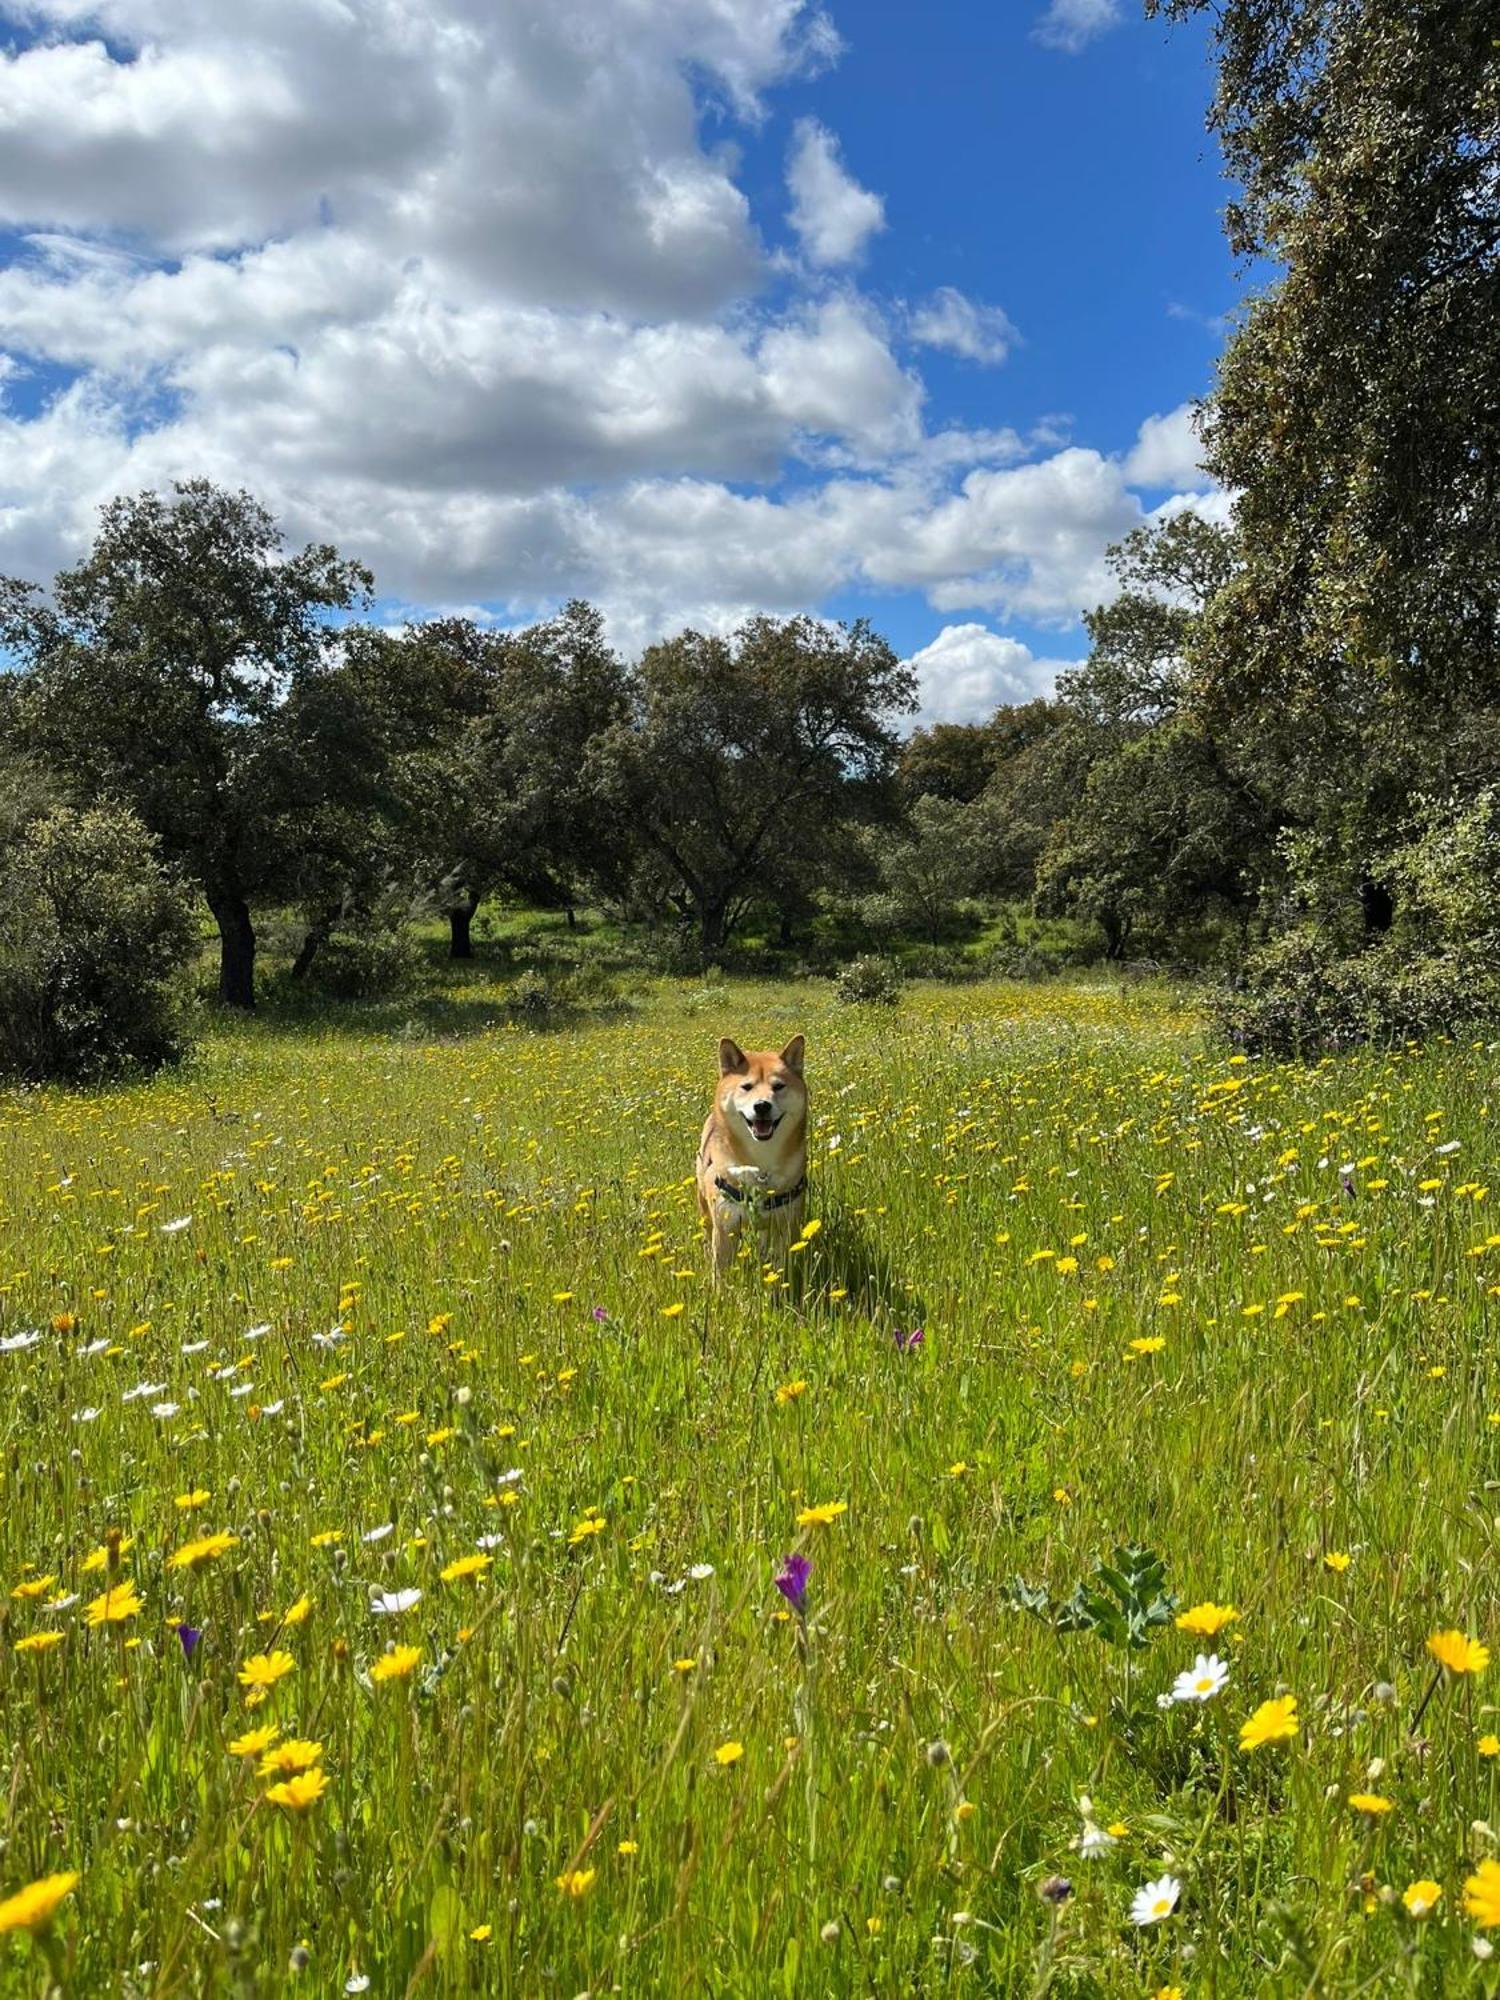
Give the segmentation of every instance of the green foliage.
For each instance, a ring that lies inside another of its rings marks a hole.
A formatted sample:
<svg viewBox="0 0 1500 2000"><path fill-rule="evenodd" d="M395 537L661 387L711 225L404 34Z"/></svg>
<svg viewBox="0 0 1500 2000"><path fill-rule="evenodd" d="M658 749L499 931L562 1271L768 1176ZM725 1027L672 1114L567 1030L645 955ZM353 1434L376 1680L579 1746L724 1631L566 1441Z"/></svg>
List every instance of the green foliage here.
<svg viewBox="0 0 1500 2000"><path fill-rule="evenodd" d="M928 794L913 801L903 827L865 830L865 851L881 885L878 895L865 898L860 909L872 929L888 932L916 931L934 945L953 924L961 900L974 889L981 873L988 824L983 808Z"/></svg>
<svg viewBox="0 0 1500 2000"><path fill-rule="evenodd" d="M902 982L901 968L889 959L874 955L858 956L840 969L834 980L834 990L839 1001L848 1005L894 1005L900 997Z"/></svg>
<svg viewBox="0 0 1500 2000"><path fill-rule="evenodd" d="M335 928L324 942L308 974L308 985L331 999L352 1000L409 991L416 982L423 963L422 951L408 924L389 918L378 918L366 923Z"/></svg>
<svg viewBox="0 0 1500 2000"><path fill-rule="evenodd" d="M1180 1601L1167 1590L1164 1560L1146 1547L1132 1544L1115 1547L1110 1561L1098 1560L1091 1579L1081 1580L1067 1599L1055 1602L1045 1588L1030 1585L1019 1576L1010 1584L1011 1601L1018 1607L1038 1617L1059 1633L1093 1631L1106 1645L1137 1651L1147 1648L1157 1633L1171 1624Z"/></svg>
<svg viewBox="0 0 1500 2000"><path fill-rule="evenodd" d="M12 822L0 843L0 1072L34 1081L58 1078L97 1080L132 1068L151 1069L179 1057L189 1045L191 1018L190 974L197 943L196 926L182 889L162 865L157 844L130 810L112 804L85 810L58 804Z"/></svg>

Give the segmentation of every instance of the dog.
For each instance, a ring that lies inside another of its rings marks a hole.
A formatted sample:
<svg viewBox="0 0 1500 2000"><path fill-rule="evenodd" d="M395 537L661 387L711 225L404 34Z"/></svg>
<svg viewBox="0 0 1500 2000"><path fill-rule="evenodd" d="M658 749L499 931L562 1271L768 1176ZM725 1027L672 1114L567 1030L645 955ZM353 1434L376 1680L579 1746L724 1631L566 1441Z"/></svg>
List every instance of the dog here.
<svg viewBox="0 0 1500 2000"><path fill-rule="evenodd" d="M709 1233L713 1275L719 1277L736 1253L739 1236L747 1223L754 1221L763 1256L772 1247L784 1248L801 1229L806 1184L808 1093L804 1077L805 1036L798 1034L779 1052L746 1052L727 1036L719 1044L719 1078L713 1107L703 1128L696 1170L700 1216Z"/></svg>

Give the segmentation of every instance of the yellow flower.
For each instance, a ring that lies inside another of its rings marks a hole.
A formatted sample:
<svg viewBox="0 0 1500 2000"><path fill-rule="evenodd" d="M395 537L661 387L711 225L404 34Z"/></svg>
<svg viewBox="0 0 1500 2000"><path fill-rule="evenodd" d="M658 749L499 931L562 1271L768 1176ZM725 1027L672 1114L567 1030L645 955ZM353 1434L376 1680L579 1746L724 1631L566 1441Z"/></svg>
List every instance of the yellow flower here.
<svg viewBox="0 0 1500 2000"><path fill-rule="evenodd" d="M1240 1748L1248 1751L1261 1746L1295 1739L1300 1727L1295 1694L1264 1701L1253 1715L1242 1724L1240 1732Z"/></svg>
<svg viewBox="0 0 1500 2000"><path fill-rule="evenodd" d="M325 1772L319 1767L314 1767L268 1789L265 1795L268 1801L284 1809L299 1812L306 1811L319 1800L327 1788L328 1781Z"/></svg>
<svg viewBox="0 0 1500 2000"><path fill-rule="evenodd" d="M1128 1351L1140 1355L1146 1355L1161 1351L1166 1345L1165 1336L1142 1336L1128 1343Z"/></svg>
<svg viewBox="0 0 1500 2000"><path fill-rule="evenodd" d="M1423 1878L1408 1885L1402 1894L1402 1902L1407 1911L1414 1919L1421 1920L1431 1914L1444 1894L1441 1884L1427 1878Z"/></svg>
<svg viewBox="0 0 1500 2000"><path fill-rule="evenodd" d="M219 1532L193 1540L177 1549L168 1559L168 1567L176 1569L195 1568L219 1556L238 1545L240 1539L231 1533Z"/></svg>
<svg viewBox="0 0 1500 2000"><path fill-rule="evenodd" d="M696 1657L682 1657L674 1660L674 1671L680 1675L688 1675L697 1669L698 1663Z"/></svg>
<svg viewBox="0 0 1500 2000"><path fill-rule="evenodd" d="M280 1736L280 1725L266 1724L246 1732L230 1742L227 1747L230 1755L238 1757L258 1757Z"/></svg>
<svg viewBox="0 0 1500 2000"><path fill-rule="evenodd" d="M208 1489L194 1489L193 1491L176 1496L174 1503L179 1510L191 1511L203 1506L212 1496Z"/></svg>
<svg viewBox="0 0 1500 2000"><path fill-rule="evenodd" d="M684 1303L680 1301L661 1309L661 1316L674 1318L683 1314L685 1307Z"/></svg>
<svg viewBox="0 0 1500 2000"><path fill-rule="evenodd" d="M294 1670L296 1663L292 1656L280 1649L267 1654L256 1655L247 1659L238 1672L238 1680L245 1688L268 1689Z"/></svg>
<svg viewBox="0 0 1500 2000"><path fill-rule="evenodd" d="M478 1943L488 1942L493 1934L492 1925L485 1923L477 1926L470 1931L469 1936L471 1941Z"/></svg>
<svg viewBox="0 0 1500 2000"><path fill-rule="evenodd" d="M575 1524L568 1537L569 1547L577 1546L592 1537L601 1534L607 1526L605 1518L595 1515L583 1519Z"/></svg>
<svg viewBox="0 0 1500 2000"><path fill-rule="evenodd" d="M62 1643L63 1633L56 1631L40 1631L17 1640L14 1645L15 1652L34 1652L39 1653L50 1649Z"/></svg>
<svg viewBox="0 0 1500 2000"><path fill-rule="evenodd" d="M805 1379L799 1378L778 1386L775 1392L776 1403L784 1405L802 1396L809 1387Z"/></svg>
<svg viewBox="0 0 1500 2000"><path fill-rule="evenodd" d="M1487 1647L1454 1628L1431 1634L1426 1643L1428 1652L1443 1668L1456 1675L1478 1675L1488 1666L1490 1656Z"/></svg>
<svg viewBox="0 0 1500 2000"><path fill-rule="evenodd" d="M1329 1570L1340 1574L1348 1570L1352 1559L1348 1553L1337 1551L1331 1551L1324 1555L1324 1564Z"/></svg>
<svg viewBox="0 0 1500 2000"><path fill-rule="evenodd" d="M136 1592L133 1581L127 1580L108 1589L88 1606L85 1614L87 1623L93 1628L108 1623L120 1623L140 1613L144 1607Z"/></svg>
<svg viewBox="0 0 1500 2000"><path fill-rule="evenodd" d="M1370 1793L1349 1794L1348 1803L1351 1809L1375 1817L1380 1817L1392 1811L1394 1802L1382 1795Z"/></svg>
<svg viewBox="0 0 1500 2000"><path fill-rule="evenodd" d="M289 1739L268 1750L259 1763L258 1772L260 1776L291 1776L306 1770L317 1763L322 1755L323 1747L321 1743L300 1739Z"/></svg>
<svg viewBox="0 0 1500 2000"><path fill-rule="evenodd" d="M617 1845L617 1853L622 1856L629 1857L639 1852L639 1843L630 1839L623 1839Z"/></svg>
<svg viewBox="0 0 1500 2000"><path fill-rule="evenodd" d="M0 1933L22 1929L35 1933L46 1928L63 1900L72 1892L81 1877L76 1870L51 1875L36 1881L0 1902Z"/></svg>
<svg viewBox="0 0 1500 2000"><path fill-rule="evenodd" d="M1178 1615L1174 1621L1177 1628L1203 1637L1212 1637L1229 1624L1238 1620L1240 1615L1237 1609L1231 1605L1220 1606L1209 1600Z"/></svg>
<svg viewBox="0 0 1500 2000"><path fill-rule="evenodd" d="M847 1503L843 1501L832 1501L802 1508L797 1517L797 1524L801 1527L816 1525L830 1525L847 1511Z"/></svg>
<svg viewBox="0 0 1500 2000"><path fill-rule="evenodd" d="M42 1577L25 1580L13 1588L11 1595L15 1600L30 1600L44 1596L56 1582L56 1574L50 1574Z"/></svg>
<svg viewBox="0 0 1500 2000"><path fill-rule="evenodd" d="M339 1543L343 1537L341 1530L331 1529L315 1533L310 1539L310 1546L320 1548Z"/></svg>
<svg viewBox="0 0 1500 2000"><path fill-rule="evenodd" d="M1478 1738L1477 1747L1478 1754L1487 1758L1492 1758L1500 1755L1500 1736L1493 1733L1487 1733Z"/></svg>
<svg viewBox="0 0 1500 2000"><path fill-rule="evenodd" d="M109 1545L104 1545L93 1551L83 1561L80 1567L83 1574L97 1573L104 1570L109 1563L111 1551ZM133 1547L134 1537L121 1537L115 1547L116 1557L123 1557Z"/></svg>
<svg viewBox="0 0 1500 2000"><path fill-rule="evenodd" d="M1476 1872L1464 1881L1464 1912L1479 1924L1481 1928L1493 1928L1500 1924L1500 1863L1492 1859L1485 1859L1479 1863Z"/></svg>
<svg viewBox="0 0 1500 2000"><path fill-rule="evenodd" d="M597 1871L593 1868L583 1869L574 1868L559 1875L556 1879L557 1886L564 1896L576 1900L587 1894L595 1879Z"/></svg>
<svg viewBox="0 0 1500 2000"><path fill-rule="evenodd" d="M714 1752L714 1761L722 1767L729 1767L741 1760L744 1753L744 1745L737 1740L729 1740L720 1745Z"/></svg>
<svg viewBox="0 0 1500 2000"><path fill-rule="evenodd" d="M422 1658L422 1648L409 1644L399 1644L384 1654L372 1664L370 1671L371 1681L377 1684L410 1677Z"/></svg>
<svg viewBox="0 0 1500 2000"><path fill-rule="evenodd" d="M313 1608L313 1600L304 1593L283 1615L280 1622L284 1628L294 1628L305 1621Z"/></svg>
<svg viewBox="0 0 1500 2000"><path fill-rule="evenodd" d="M448 1583L472 1578L476 1580L492 1565L492 1557L487 1554L470 1554L454 1560L441 1571L441 1580Z"/></svg>

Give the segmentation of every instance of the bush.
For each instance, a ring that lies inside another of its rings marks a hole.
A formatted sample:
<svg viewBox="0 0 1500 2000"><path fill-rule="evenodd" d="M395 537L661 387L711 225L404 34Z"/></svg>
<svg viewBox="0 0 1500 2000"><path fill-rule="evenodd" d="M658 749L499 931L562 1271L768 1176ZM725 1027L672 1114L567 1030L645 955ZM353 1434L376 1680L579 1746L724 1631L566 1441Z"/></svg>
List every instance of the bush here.
<svg viewBox="0 0 1500 2000"><path fill-rule="evenodd" d="M845 1004L894 1004L899 996L902 978L901 969L890 960L874 955L865 955L851 961L839 971L834 980L835 996Z"/></svg>
<svg viewBox="0 0 1500 2000"><path fill-rule="evenodd" d="M187 895L161 863L155 839L129 809L109 804L82 811L59 805L12 826L0 853L0 1071L31 1080L95 1081L132 1069L152 1069L181 1056L190 1044L192 968L199 944L198 929Z"/></svg>
<svg viewBox="0 0 1500 2000"><path fill-rule="evenodd" d="M307 985L331 999L352 1000L380 997L409 990L416 981L423 962L420 945L410 930L401 924L380 922L335 930L322 945L307 974Z"/></svg>

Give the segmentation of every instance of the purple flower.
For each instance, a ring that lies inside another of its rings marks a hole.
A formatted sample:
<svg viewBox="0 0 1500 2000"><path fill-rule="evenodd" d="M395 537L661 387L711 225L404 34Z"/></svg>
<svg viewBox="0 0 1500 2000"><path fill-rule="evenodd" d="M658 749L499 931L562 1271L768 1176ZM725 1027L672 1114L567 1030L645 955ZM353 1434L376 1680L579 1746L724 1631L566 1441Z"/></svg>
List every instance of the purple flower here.
<svg viewBox="0 0 1500 2000"><path fill-rule="evenodd" d="M607 1320L608 1316L606 1309L601 1305L595 1305L591 1310L591 1317L596 1322L603 1322Z"/></svg>
<svg viewBox="0 0 1500 2000"><path fill-rule="evenodd" d="M906 1333L896 1330L893 1335L897 1351L901 1353L909 1353L921 1345L925 1339L925 1328L917 1327Z"/></svg>
<svg viewBox="0 0 1500 2000"><path fill-rule="evenodd" d="M793 1609L800 1614L804 1611L807 1586L812 1566L810 1560L799 1552L785 1556L782 1569L774 1578L774 1585Z"/></svg>
<svg viewBox="0 0 1500 2000"><path fill-rule="evenodd" d="M175 1627L186 1658L191 1658L202 1637L201 1628L195 1628L182 1622Z"/></svg>

